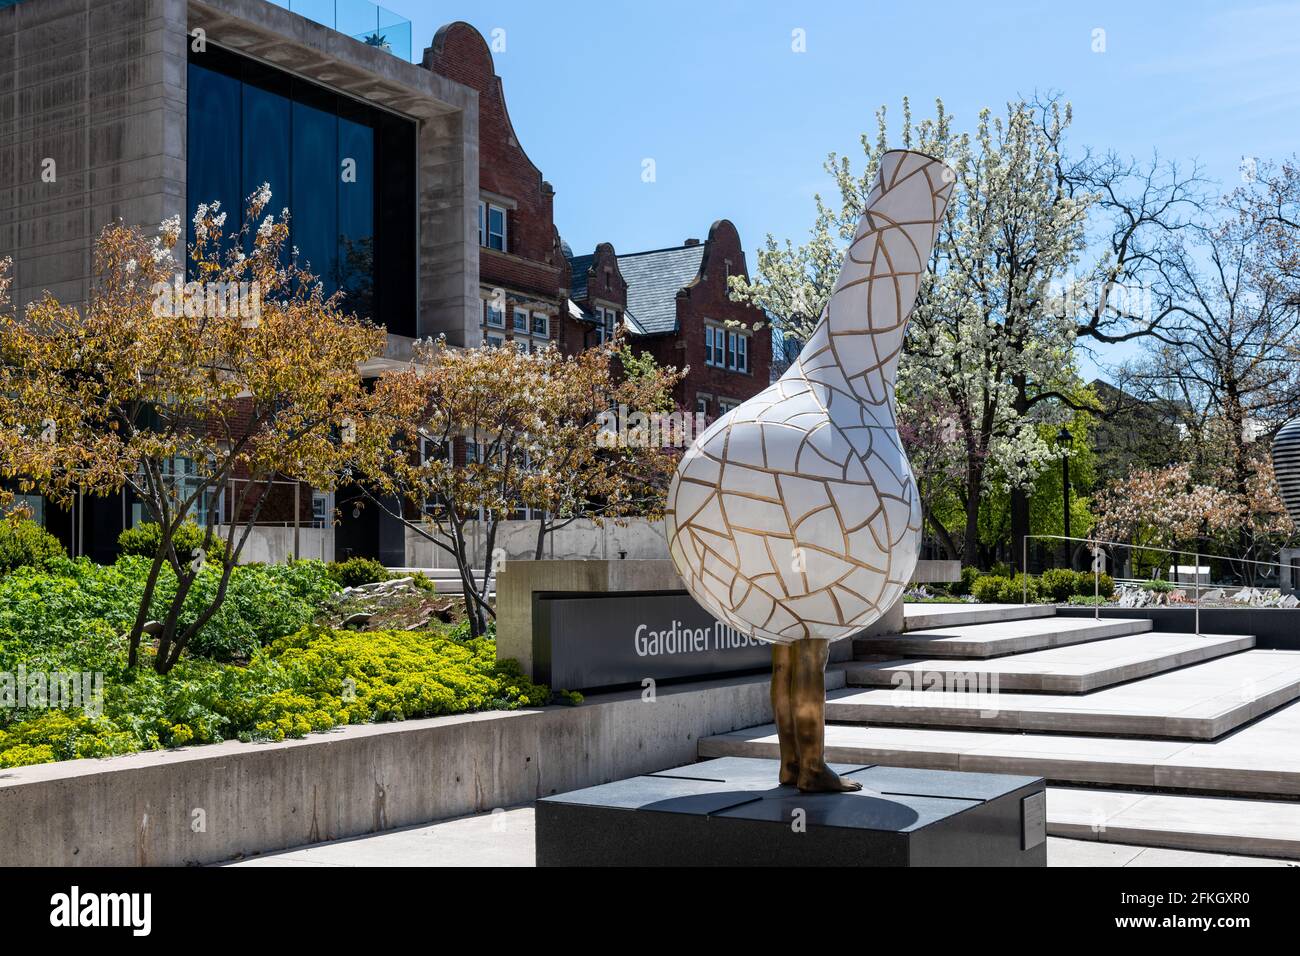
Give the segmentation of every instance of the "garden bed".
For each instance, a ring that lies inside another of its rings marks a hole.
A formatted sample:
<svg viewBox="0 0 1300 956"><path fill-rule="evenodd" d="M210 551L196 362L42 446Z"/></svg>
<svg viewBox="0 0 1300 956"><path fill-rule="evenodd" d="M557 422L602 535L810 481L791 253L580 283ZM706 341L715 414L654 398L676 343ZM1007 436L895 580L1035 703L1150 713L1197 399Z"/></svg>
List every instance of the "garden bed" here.
<svg viewBox="0 0 1300 956"><path fill-rule="evenodd" d="M83 559L52 558L39 568L21 567L0 578L0 768L230 740L277 741L343 725L535 706L551 701L549 688L531 683L511 661L498 661L492 637L469 638L467 628L434 619L448 601L424 594L383 607L370 617L384 629L356 630L336 627L340 615L374 605L361 590L346 596L326 565L312 561L235 568L226 601L175 668L164 676L153 671L149 647L136 668L128 667L125 634L134 620L148 567L147 559L127 555L108 567ZM98 692L74 706L52 706L55 685L67 680ZM195 608L215 581L216 574L201 575L194 593ZM175 583L164 579L159 602Z"/></svg>

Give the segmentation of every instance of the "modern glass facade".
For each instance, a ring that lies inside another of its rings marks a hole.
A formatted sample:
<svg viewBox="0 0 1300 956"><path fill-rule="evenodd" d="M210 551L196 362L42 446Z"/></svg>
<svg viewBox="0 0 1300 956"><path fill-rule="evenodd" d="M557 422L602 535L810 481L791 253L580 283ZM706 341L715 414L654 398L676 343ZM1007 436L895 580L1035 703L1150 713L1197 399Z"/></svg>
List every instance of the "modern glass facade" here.
<svg viewBox="0 0 1300 956"><path fill-rule="evenodd" d="M235 231L247 197L267 182L272 190L271 212L290 209L291 243L330 292L344 291L344 308L375 320L397 335L415 336L416 258L415 123L260 63L209 45L206 52L190 54L188 77L187 219L200 204L219 200L228 213L227 232Z"/></svg>
<svg viewBox="0 0 1300 956"><path fill-rule="evenodd" d="M275 4L307 18L332 28L353 38L410 62L412 51L411 22L387 9L364 0L270 0Z"/></svg>

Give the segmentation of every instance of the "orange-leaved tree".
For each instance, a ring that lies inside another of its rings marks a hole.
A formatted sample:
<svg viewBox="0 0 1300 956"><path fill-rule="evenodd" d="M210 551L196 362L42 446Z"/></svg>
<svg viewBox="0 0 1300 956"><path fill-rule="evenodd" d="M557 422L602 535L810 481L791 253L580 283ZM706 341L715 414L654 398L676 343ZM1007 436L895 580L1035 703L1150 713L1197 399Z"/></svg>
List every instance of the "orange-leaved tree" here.
<svg viewBox="0 0 1300 956"><path fill-rule="evenodd" d="M616 369L614 348L593 349L577 357L566 357L553 347L529 353L510 347L458 349L433 341L418 343L410 365L381 376L371 393L371 410L358 420L354 449L357 485L373 504L449 555L459 571L472 635L483 634L494 611L488 599L492 577L500 563L497 546L500 523L525 506L548 513L539 530L539 541L559 523L584 514L599 518L659 513L673 464L668 450L608 442L609 429L601 414L622 402L655 411L664 406L679 373L641 369ZM482 577L476 577L474 564L482 563Z"/></svg>
<svg viewBox="0 0 1300 956"><path fill-rule="evenodd" d="M380 377L370 395L370 409L356 421L351 478L368 501L452 557L459 571L472 636L483 635L494 612L489 602L492 561L486 559L482 578L475 581L473 539L477 531L483 535L485 557L493 555L499 522L517 507L522 495L528 441L542 429L541 403L545 385L543 353L521 353L512 348L453 349L442 340L417 342L410 364Z"/></svg>
<svg viewBox="0 0 1300 956"><path fill-rule="evenodd" d="M48 294L19 313L0 304L0 475L66 504L79 492L100 496L128 488L161 531L136 617L128 636L130 665L135 666L145 632L157 640L154 668L165 674L224 601L231 573L278 477L330 488L348 453L346 438L365 401L357 366L382 352L384 333L367 322L346 314L296 256L287 253L288 213L269 214L270 189L265 185L250 198L241 228L224 234L226 215L216 203L197 208L187 278L180 217L164 222L155 238L119 222L106 227L96 241L90 297L85 304L62 303ZM184 522L197 517L206 528L202 548L194 555L174 546L173 537ZM193 590L209 556L219 577L213 589ZM159 586L165 567L175 576L175 588ZM224 508L221 547L216 547L218 508ZM202 606L181 617L190 596Z"/></svg>
<svg viewBox="0 0 1300 956"><path fill-rule="evenodd" d="M650 355L635 356L619 335L613 342L565 359L552 350L547 365L548 387L544 390L540 411L545 424L530 442L523 493L524 502L537 513L538 528L534 558L543 558L546 536L579 519L588 519L598 526L632 517L661 519L668 486L682 450L690 445L697 432L695 417L673 408L673 389L686 372L659 366Z"/></svg>

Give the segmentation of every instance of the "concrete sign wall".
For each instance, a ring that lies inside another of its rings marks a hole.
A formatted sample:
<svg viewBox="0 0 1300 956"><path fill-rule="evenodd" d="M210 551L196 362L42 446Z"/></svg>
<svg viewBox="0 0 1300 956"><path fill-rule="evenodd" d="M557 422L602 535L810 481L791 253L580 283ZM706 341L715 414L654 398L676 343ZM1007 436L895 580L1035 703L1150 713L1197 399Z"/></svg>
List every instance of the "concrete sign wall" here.
<svg viewBox="0 0 1300 956"><path fill-rule="evenodd" d="M535 679L559 689L584 690L641 684L647 678L655 681L705 677L771 668L771 647L715 620L685 591L634 594L616 593L596 596L540 593L535 595L533 658Z"/></svg>

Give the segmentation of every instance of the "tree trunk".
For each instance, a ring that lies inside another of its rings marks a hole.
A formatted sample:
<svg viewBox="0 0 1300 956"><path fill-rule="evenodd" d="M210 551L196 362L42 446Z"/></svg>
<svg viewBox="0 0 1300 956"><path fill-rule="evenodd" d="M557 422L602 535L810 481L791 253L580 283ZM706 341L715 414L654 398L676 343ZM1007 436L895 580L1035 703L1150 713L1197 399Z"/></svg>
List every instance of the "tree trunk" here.
<svg viewBox="0 0 1300 956"><path fill-rule="evenodd" d="M968 470L968 478L965 508L966 518L962 560L964 565L973 566L979 563L978 547L979 543L979 529L978 524L981 482L977 467L973 466Z"/></svg>
<svg viewBox="0 0 1300 956"><path fill-rule="evenodd" d="M1028 490L1020 487L1013 487L1010 492L1010 528L1011 566L1023 573L1028 573L1028 567L1021 566L1026 563L1026 551L1025 540L1031 532L1030 523L1030 499ZM1027 385L1023 374L1014 377L1016 396L1014 404L1017 416L1023 421L1028 417L1029 405L1027 394Z"/></svg>
<svg viewBox="0 0 1300 956"><path fill-rule="evenodd" d="M545 539L547 532L547 522L545 513L544 512L538 523L538 532L534 559L539 561L543 559Z"/></svg>
<svg viewBox="0 0 1300 956"><path fill-rule="evenodd" d="M924 520L928 523L934 532L948 559L958 559L962 557L951 534L934 515L928 507L924 507Z"/></svg>

